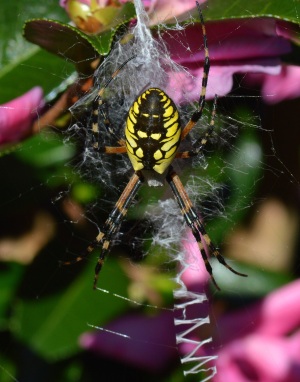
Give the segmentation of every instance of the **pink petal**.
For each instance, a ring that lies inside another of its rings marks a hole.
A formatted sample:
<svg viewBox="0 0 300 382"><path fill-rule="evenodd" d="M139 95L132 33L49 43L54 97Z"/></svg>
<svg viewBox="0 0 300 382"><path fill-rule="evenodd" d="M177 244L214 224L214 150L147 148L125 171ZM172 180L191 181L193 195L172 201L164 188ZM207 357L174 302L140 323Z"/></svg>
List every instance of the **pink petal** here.
<svg viewBox="0 0 300 382"><path fill-rule="evenodd" d="M206 95L206 99L213 99L216 93L219 96L224 96L230 92L232 88L234 74L241 73L247 73L251 72L258 73L279 74L281 66L278 64L278 60L270 59L258 63L254 61L244 62L238 65L229 65L219 66L213 65L210 70ZM202 67L196 68L197 69L188 67L189 73L195 77L194 80L191 76L187 76L184 72L173 73L170 76L170 81L167 88L168 93L176 103L193 102L199 99L201 89L203 69Z"/></svg>
<svg viewBox="0 0 300 382"><path fill-rule="evenodd" d="M289 41L277 36L275 19L248 19L241 23L234 20L208 23L207 28L208 43L211 62L211 68L209 76L207 91L207 98L212 99L215 95L224 96L231 91L233 84L233 75L237 73L261 73L273 75L279 74L281 69L281 61L278 57L291 51L291 45ZM203 47L202 30L198 23L181 31L168 31L163 37L170 51L173 60L186 67L189 73L196 77L195 81L183 72L172 74L168 92L176 102L196 101L199 97L203 69L204 54ZM183 94L185 90L187 97Z"/></svg>
<svg viewBox="0 0 300 382"><path fill-rule="evenodd" d="M252 59L258 59L270 57L276 57L291 52L291 45L289 41L281 37L277 37L275 19L247 19L241 24L240 20L232 20L213 22L207 23L206 27L207 33L209 53L212 64L219 64L219 61L231 65L236 61ZM187 28L183 31L168 31L163 37L171 53L173 59L178 62L183 64L187 62L202 62L204 59L202 30L200 24L196 24Z"/></svg>
<svg viewBox="0 0 300 382"><path fill-rule="evenodd" d="M295 98L300 97L300 67L298 66L286 65L282 67L281 73L277 75L266 75L263 82L262 89L262 94L265 102L270 104L274 104L282 101L287 99L291 99Z"/></svg>
<svg viewBox="0 0 300 382"><path fill-rule="evenodd" d="M262 302L260 309L261 322L258 328L259 331L265 334L272 335L278 335L287 334L300 326L300 306L299 302L300 288L300 279L293 282L269 294Z"/></svg>
<svg viewBox="0 0 300 382"><path fill-rule="evenodd" d="M298 357L295 363L295 355L288 339L274 338L266 336L253 335L235 341L223 348L219 353L219 357L217 361L218 374L215 379L216 382L227 380L233 382L241 382L253 380L264 382L295 382L299 380L300 372L299 366L300 366L299 352L300 348L298 342Z"/></svg>
<svg viewBox="0 0 300 382"><path fill-rule="evenodd" d="M197 243L195 239L190 230L188 230L186 235L182 242L182 246L184 253L184 262L187 266L187 267L180 277L186 286L188 290L198 291L202 291L206 285L210 277L206 269Z"/></svg>
<svg viewBox="0 0 300 382"><path fill-rule="evenodd" d="M195 0L153 0L154 4L150 8L150 14L151 24L157 24L173 18L178 16L190 10L195 8L196 4ZM199 3L203 3L207 0L198 0ZM143 1L144 4L148 2Z"/></svg>
<svg viewBox="0 0 300 382"><path fill-rule="evenodd" d="M59 5L64 8L66 8L68 1L69 0L59 0Z"/></svg>
<svg viewBox="0 0 300 382"><path fill-rule="evenodd" d="M80 339L81 346L102 355L113 358L125 363L154 372L163 371L178 354L175 342L174 320L172 312L164 312L157 316L149 317L138 315L132 315L124 317L113 322L106 326L103 331L99 330L95 332L83 334ZM115 334L120 332L124 336Z"/></svg>
<svg viewBox="0 0 300 382"><path fill-rule="evenodd" d="M0 106L0 144L10 143L18 141L28 134L30 133L31 124L38 114L38 109L43 105L42 101L43 93L41 87L35 87L23 95L7 103Z"/></svg>
<svg viewBox="0 0 300 382"><path fill-rule="evenodd" d="M297 280L269 294L260 302L248 307L244 310L225 315L219 319L218 330L218 335L219 339L222 344L252 332L261 333L270 336L281 336L286 335L290 332L298 328L300 324L300 306L299 302L300 288L300 280Z"/></svg>
<svg viewBox="0 0 300 382"><path fill-rule="evenodd" d="M300 26L295 23L288 22L284 20L276 20L276 31L278 36L281 36L289 40L294 42L295 44L299 45L300 41L299 36L299 27Z"/></svg>

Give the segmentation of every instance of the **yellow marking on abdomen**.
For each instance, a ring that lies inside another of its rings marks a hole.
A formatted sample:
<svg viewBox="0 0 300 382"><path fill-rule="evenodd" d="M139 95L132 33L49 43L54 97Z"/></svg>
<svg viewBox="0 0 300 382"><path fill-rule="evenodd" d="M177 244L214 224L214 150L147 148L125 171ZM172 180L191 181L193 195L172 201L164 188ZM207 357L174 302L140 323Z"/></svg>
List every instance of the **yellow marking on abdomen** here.
<svg viewBox="0 0 300 382"><path fill-rule="evenodd" d="M134 124L137 122L136 116L132 108L131 108L129 112L129 116L131 120Z"/></svg>
<svg viewBox="0 0 300 382"><path fill-rule="evenodd" d="M138 115L139 113L139 106L137 102L134 102L133 107L133 111L136 112L134 113Z"/></svg>
<svg viewBox="0 0 300 382"><path fill-rule="evenodd" d="M157 150L153 155L155 160L158 160L162 158L163 156L162 152L159 150Z"/></svg>
<svg viewBox="0 0 300 382"><path fill-rule="evenodd" d="M178 112L177 112L173 114L175 115L164 122L164 127L167 128L177 121L178 121Z"/></svg>
<svg viewBox="0 0 300 382"><path fill-rule="evenodd" d="M146 132L140 130L139 129L137 133L138 137L143 138L147 138L148 136Z"/></svg>
<svg viewBox="0 0 300 382"><path fill-rule="evenodd" d="M132 148L136 148L137 147L137 143L135 139L136 137L127 130L126 129L125 134L127 140L127 144L129 144Z"/></svg>
<svg viewBox="0 0 300 382"><path fill-rule="evenodd" d="M169 106L163 114L163 117L169 117L174 113L175 115L174 110L172 106Z"/></svg>
<svg viewBox="0 0 300 382"><path fill-rule="evenodd" d="M159 140L161 138L161 134L159 133L153 133L153 135L152 133L150 137L155 140Z"/></svg>
<svg viewBox="0 0 300 382"><path fill-rule="evenodd" d="M129 131L129 132L133 134L135 132L134 128L134 124L130 117L128 117L127 120L127 128Z"/></svg>
<svg viewBox="0 0 300 382"><path fill-rule="evenodd" d="M177 148L178 147L174 146L172 148L165 153L165 158L168 159L174 155L177 149Z"/></svg>
<svg viewBox="0 0 300 382"><path fill-rule="evenodd" d="M140 158L142 158L144 156L143 151L143 150L140 146L136 151L135 153L137 157L138 156Z"/></svg>
<svg viewBox="0 0 300 382"><path fill-rule="evenodd" d="M175 146L176 144L179 140L181 133L180 129L178 129L176 133L173 137L168 139L168 140L163 140L164 143L166 141L166 143L165 143L161 146L161 150L166 151L166 152L170 150L174 144Z"/></svg>

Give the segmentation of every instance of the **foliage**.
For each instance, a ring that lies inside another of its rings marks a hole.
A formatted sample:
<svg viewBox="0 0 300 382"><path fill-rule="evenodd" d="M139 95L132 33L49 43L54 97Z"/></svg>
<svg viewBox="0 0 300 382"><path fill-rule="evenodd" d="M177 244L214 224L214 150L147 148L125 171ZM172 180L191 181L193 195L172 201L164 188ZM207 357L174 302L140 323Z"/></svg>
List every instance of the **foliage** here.
<svg viewBox="0 0 300 382"><path fill-rule="evenodd" d="M128 256L128 246L119 246L115 255L109 258L101 274L101 286L111 292L111 295L92 291L92 283L95 254L85 263L59 268L58 262L79 252L97 233L97 229L79 213L73 221L79 224L73 224L67 208L67 203L86 207L92 221L96 218L88 211L99 201L97 221L100 227L107 215L101 208L101 191L97 185L86 183L72 170L70 164L80 153L75 142L65 143L63 134L57 129L50 129L19 144L15 150L0 158L2 179L0 191L1 203L1 237L7 237L17 240L33 230L35 217L42 211L51 216L47 223L55 226L55 234L46 246L40 249L38 256L30 264L22 265L14 261L3 263L0 269L0 326L1 346L0 381L11 381L10 373L21 381L26 379L26 367L22 366L15 370L16 360L22 355L22 364L34 358L36 366L37 380L54 380L59 381L92 380L109 366L114 367L113 363L102 361L95 372L93 368L97 362L88 361L78 344L79 335L90 329L87 324L103 326L111 320L133 309L126 300L115 298L112 293L127 296L132 282L126 274L122 258ZM3 4L0 26L3 56L0 72L0 102L4 103L36 85L42 86L46 94L58 93L58 86L76 70L81 74L89 71L87 59L108 53L121 24L113 25L114 29L110 29L95 37L88 36L67 24L66 16L54 1L45 1L39 6L32 0L19 0ZM226 207L236 225L244 219L248 211L243 207L250 205L261 175L260 157L253 163L244 163L247 169L241 167L240 155L245 152L246 145L261 145L258 136L252 131L245 129L236 143L238 151L225 153L228 166L223 173L214 174L214 165L218 160L218 154L211 156L206 176L215 177L215 181L224 184L230 179L231 184L225 184L231 191ZM207 10L206 19L215 21L236 18L271 16L290 22L298 22L296 10L286 1L250 1L246 10L244 0L230 1L212 0ZM251 276L257 275L264 280L252 298L260 296L291 279L282 274L272 272L264 276L259 269L251 269ZM170 303L174 286L169 280L170 274L153 276L155 292L161 294L164 302ZM220 218L215 218L208 224L213 236L219 243L225 238L229 228L227 222ZM45 51L21 40L22 26L24 19L32 19L26 22L24 32L25 37L46 49ZM125 22L130 22L135 15L131 3L124 7ZM162 381L180 380L181 375L179 366L171 377L160 376ZM230 284L231 293L248 293L241 289L240 279L235 279L236 285ZM243 121L244 102L238 103L234 113ZM73 46L75 39L85 46L85 50L68 50L68 46ZM157 254L152 263L156 265ZM72 65L78 60L81 65ZM186 20L185 14L179 20ZM294 1L293 7L300 6ZM52 20L44 20L45 15Z"/></svg>

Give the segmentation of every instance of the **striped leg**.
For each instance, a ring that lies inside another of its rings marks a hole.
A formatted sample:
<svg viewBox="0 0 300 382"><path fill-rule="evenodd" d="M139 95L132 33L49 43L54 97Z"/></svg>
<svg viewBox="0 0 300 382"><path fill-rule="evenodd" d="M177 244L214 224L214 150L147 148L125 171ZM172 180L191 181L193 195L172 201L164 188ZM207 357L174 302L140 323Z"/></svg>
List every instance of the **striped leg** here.
<svg viewBox="0 0 300 382"><path fill-rule="evenodd" d="M101 145L99 135L100 134L98 120L100 116L103 122L108 133L114 137L120 146L125 146L125 142L117 137L117 135L113 126L111 126L110 121L108 115L107 104L103 99L103 95L106 89L109 85L116 77L126 64L136 56L132 56L124 62L120 66L111 76L107 81L102 88L100 88L96 96L93 101L92 108L93 108L91 122L91 127L93 135L93 140L92 144L95 149L105 153L105 149Z"/></svg>
<svg viewBox="0 0 300 382"><path fill-rule="evenodd" d="M96 247L100 247L100 252L97 263L95 267L95 271L93 287L96 288L99 272L100 272L106 256L109 253L111 242L119 230L121 224L123 220L126 215L127 211L144 180L140 172L135 172L129 181L116 204L105 223L103 230L99 233L94 241L88 246L86 250L83 254L72 261L64 262L61 264L69 265L80 261L87 257Z"/></svg>
<svg viewBox="0 0 300 382"><path fill-rule="evenodd" d="M210 66L209 52L208 50L206 30L202 13L198 2L196 2L197 8L198 8L199 16L202 28L202 32L204 44L204 52L205 56L203 70L202 84L201 91L198 103L198 108L193 114L191 118L186 125L182 131L181 136L182 141L199 120L201 118L205 104L206 89L207 85L208 77Z"/></svg>
<svg viewBox="0 0 300 382"><path fill-rule="evenodd" d="M211 277L212 281L218 290L220 289L215 280L212 273L212 268L209 262L207 255L207 249L214 256L216 257L218 261L232 272L236 274L245 277L248 275L236 271L227 264L224 258L217 249L211 241L192 204L178 176L170 166L168 174L166 178L173 192L176 199L187 224L191 229L194 236L198 244L206 269Z"/></svg>
<svg viewBox="0 0 300 382"><path fill-rule="evenodd" d="M176 158L180 158L183 159L192 157L198 155L202 152L210 137L211 136L214 129L215 124L215 120L217 103L217 95L215 95L211 117L211 120L208 128L204 135L199 138L193 145L193 149L189 151L181 152L176 153Z"/></svg>
<svg viewBox="0 0 300 382"><path fill-rule="evenodd" d="M90 245L87 250L90 252L92 252L95 246L102 246L101 250L95 269L94 283L93 286L95 290L99 273L100 272L105 258L109 251L110 245L113 238L117 233L123 220L127 213L127 211L133 200L136 194L143 182L143 177L140 172L135 172L131 178L128 183L116 204L105 223L103 231L99 233L95 240L94 245Z"/></svg>

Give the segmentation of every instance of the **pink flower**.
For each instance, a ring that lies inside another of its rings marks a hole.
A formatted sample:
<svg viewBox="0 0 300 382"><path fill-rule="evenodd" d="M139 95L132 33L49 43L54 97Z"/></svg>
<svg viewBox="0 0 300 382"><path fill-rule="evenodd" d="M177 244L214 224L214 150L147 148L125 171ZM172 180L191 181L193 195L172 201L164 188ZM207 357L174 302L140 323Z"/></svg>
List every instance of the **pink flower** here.
<svg viewBox="0 0 300 382"><path fill-rule="evenodd" d="M262 382L296 382L300 380L300 333L299 331L288 338L284 338L253 334L242 339L234 341L222 349L219 353L219 357L217 363L218 373L213 380L216 382L221 382L228 380L234 382L249 382L254 380Z"/></svg>
<svg viewBox="0 0 300 382"><path fill-rule="evenodd" d="M215 95L224 96L233 90L234 78L238 74L243 75L240 84L246 86L255 84L261 87L263 99L269 103L275 103L286 99L298 97L300 93L298 85L300 72L299 67L285 66L281 60L281 56L290 52L292 40L299 43L297 31L292 29L293 24L273 18L264 17L239 20L226 20L210 22L206 22L206 26L211 63L211 67L207 90L207 98L211 99ZM172 29L163 35L164 40L167 44L172 59L185 67L196 79L192 81L184 72L172 74L168 91L173 97L175 102L188 101L194 101L198 99L202 76L204 55L203 50L202 30L200 24L196 23L187 27L183 31ZM110 9L119 6L127 1L98 0L97 9L92 7L90 0L61 0L60 4L65 7L73 21L83 30L90 33L96 33L111 22L115 14ZM149 15L151 24L163 23L195 8L195 1L167 0L143 0L144 5ZM103 11L107 7L107 16ZM183 97L182 91L187 92ZM205 4L205 0L199 2ZM205 8L203 12L205 17Z"/></svg>
<svg viewBox="0 0 300 382"><path fill-rule="evenodd" d="M292 99L296 97L300 97L300 67L291 65L283 65L280 72L277 76L273 76L267 75L262 78L262 87L261 91L264 99L267 103L272 104L288 99Z"/></svg>
<svg viewBox="0 0 300 382"><path fill-rule="evenodd" d="M280 57L291 51L291 42L299 43L299 30L293 27L292 23L272 18L252 18L240 20L226 20L206 23L209 49L211 61L211 68L207 91L207 98L213 98L215 93L222 97L231 91L234 83L233 79L236 74L244 74L242 83L249 84L248 75L250 80L259 73L259 83L264 101L272 103L300 96L299 84L300 74L299 67L283 64ZM164 34L164 40L166 41L173 59L187 68L189 72L195 76L196 80L192 85L183 74L176 74L173 78L169 88L187 89L189 100L194 101L198 99L201 80L204 54L199 48L204 44L201 40L202 31L200 24L187 27L183 32L174 30ZM150 18L152 24L166 21L194 8L196 3L192 0L184 1L178 1L155 0L150 10ZM174 101L180 102L180 98Z"/></svg>
<svg viewBox="0 0 300 382"><path fill-rule="evenodd" d="M212 381L219 382L227 381L236 382L249 382L253 380L263 382L295 382L300 380L300 306L298 302L300 290L300 280L297 280L269 294L258 303L233 313L225 314L217 319L214 344L219 344L218 358L216 364L218 372ZM184 280L189 289L198 287L203 288L203 282L206 278L202 275L205 270L197 245L191 236L184 243L188 256L193 258L193 263L197 263L195 255L198 251L198 270L194 267L183 274ZM212 350L206 346L199 351L199 355L206 355L213 354ZM193 347L185 345L180 349L185 354L191 351ZM200 278L197 283L197 272Z"/></svg>
<svg viewBox="0 0 300 382"><path fill-rule="evenodd" d="M60 0L60 4L66 11L71 19L79 29L87 33L94 34L100 33L102 31L111 24L118 14L118 12L122 5L118 0L99 0L95 1L83 0Z"/></svg>
<svg viewBox="0 0 300 382"><path fill-rule="evenodd" d="M43 95L42 89L39 87L35 87L23 95L0 106L0 144L5 144L19 141L31 133L31 126L33 121L38 115L38 111L43 105L42 99Z"/></svg>
<svg viewBox="0 0 300 382"><path fill-rule="evenodd" d="M233 313L227 313L217 319L216 324L210 324L210 329L215 327L215 334L213 342L213 350L209 344L205 344L195 353L195 357L199 356L208 357L212 355L218 355L216 362L217 372L212 381L248 382L252 381L269 382L296 382L300 380L300 306L298 302L300 293L300 280L287 285L271 293L259 302ZM83 334L80 341L82 346L104 356L108 356L135 366L156 372L160 371L176 358L175 332L173 322L174 318L172 312L165 312L153 317L148 317L137 315L125 316L109 324L101 331ZM192 235L188 234L182 245L187 250L185 261L192 265L184 271L181 277L189 291L202 292L209 279L196 243ZM178 345L179 353L184 357L193 350L193 343L186 342ZM192 309L187 310L187 319L204 316L207 307L204 303L203 310L196 312ZM200 331L189 338L199 343L208 337L207 333Z"/></svg>
<svg viewBox="0 0 300 382"><path fill-rule="evenodd" d="M170 0L142 0L143 4L145 8L151 12L152 20L154 23L156 19L161 21L167 19L167 18L176 16L181 14L195 7L195 0L172 0L172 7L170 7ZM91 0L60 0L59 2L60 6L64 8L68 11L75 3L80 4L89 8L91 7ZM133 0L97 0L96 3L99 8L103 8L109 6L114 6L122 4ZM205 0L200 0L199 3L205 2ZM177 12L174 14L174 10Z"/></svg>
<svg viewBox="0 0 300 382"><path fill-rule="evenodd" d="M285 98L299 97L299 88L295 84L300 82L298 68L285 67L282 63L280 57L291 51L291 38L283 37L277 27L279 22L274 19L261 18L261 19L229 20L206 23L209 53L211 62L207 91L207 98L213 98L214 94L221 96L228 94L233 89L234 77L238 74L244 74L241 84L247 84L246 79L249 74L260 74L260 83L264 100L268 102L278 102ZM199 23L188 27L183 31L169 31L164 35L164 39L170 51L173 60L184 66L196 79L193 84L187 82L186 76L178 74L173 78L170 87L176 86L182 89L188 89L188 96L191 101L195 101L199 96L199 90L201 83L203 67L204 53L200 48L204 44L201 40L202 31ZM284 86L285 91L281 91Z"/></svg>
<svg viewBox="0 0 300 382"><path fill-rule="evenodd" d="M173 18L178 16L182 14L195 8L196 2L195 0L172 0L172 2L169 0L143 0L143 3L146 9L148 9L151 22L151 24L157 24ZM203 3L207 0L200 0L199 3Z"/></svg>
<svg viewBox="0 0 300 382"><path fill-rule="evenodd" d="M102 329L95 332L85 333L81 336L80 341L81 346L86 349L91 350L97 354L116 359L119 361L153 373L163 371L169 366L171 361L178 355L175 340L175 331L173 327L173 316L171 311L166 311L154 317L148 317L137 314L133 314L125 316L110 323Z"/></svg>

